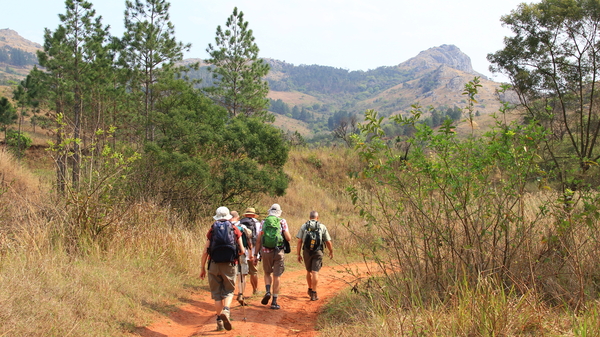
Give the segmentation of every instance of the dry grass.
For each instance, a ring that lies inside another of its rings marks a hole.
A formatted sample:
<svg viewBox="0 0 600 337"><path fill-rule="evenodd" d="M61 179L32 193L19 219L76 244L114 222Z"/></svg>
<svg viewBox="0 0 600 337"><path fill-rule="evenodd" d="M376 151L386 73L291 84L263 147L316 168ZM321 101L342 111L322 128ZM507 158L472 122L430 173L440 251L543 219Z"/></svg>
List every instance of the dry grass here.
<svg viewBox="0 0 600 337"><path fill-rule="evenodd" d="M198 280L200 251L205 233L211 221L208 217L199 223L189 224L173 211L150 203L127 205L126 215L113 225L97 243L84 245L78 254L67 253L64 228L65 214L59 202L51 202L45 186L30 172L5 153L0 152L0 174L12 183L0 195L0 204L4 211L0 230L0 336L125 336L136 328L151 323L157 312L169 312L192 291L205 290L206 284ZM344 292L327 307L319 323L322 336L388 336L392 335L451 336L518 336L591 336L600 334L600 315L598 302L590 302L577 314L561 307L550 308L535 291L517 295L509 290L503 291L490 279L483 279L474 286L470 283L457 288L444 301L421 304L415 300L409 307L393 297L406 298L412 294L394 292L392 287L368 290L361 286L358 293ZM311 210L317 210L332 233L339 259L354 259L357 255L358 238L349 234L348 228L360 233L364 226L345 192L345 188L350 182L349 173L359 169L360 164L354 153L342 148L328 149L294 149L284 169L292 180L286 195L278 198L265 198L254 206L263 214L272 203L280 203L294 235ZM535 212L535 204L531 203L529 212Z"/></svg>
<svg viewBox="0 0 600 337"><path fill-rule="evenodd" d="M193 291L206 288L206 284L198 279L200 254L205 233L212 220L208 218L192 225L171 210L149 203L122 206L125 216L109 227L98 241L92 243L83 241L78 243L78 249L73 253L66 226L68 215L63 204L52 199L47 187L37 177L5 152L0 152L0 173L5 183L0 198L4 217L0 224L0 336L125 336L136 328L151 323L157 312L171 311ZM274 199L266 198L254 207L263 213L274 201L281 204L294 236L300 225L306 221L311 210L317 209L334 237L338 259L344 259L343 251L351 249L344 225L359 223L342 189L348 182L348 171L355 168L356 159L347 151L302 150L292 151L290 161L285 168L292 180L287 196ZM291 269L300 268L298 264L291 264Z"/></svg>
<svg viewBox="0 0 600 337"><path fill-rule="evenodd" d="M268 98L275 100L281 99L283 101L292 106L294 105L309 106L315 103L321 103L316 97L306 94L298 92L291 92L273 91L269 91Z"/></svg>
<svg viewBox="0 0 600 337"><path fill-rule="evenodd" d="M319 212L321 222L325 224L330 232L339 251L350 250L356 242L346 229L348 225L354 228L363 226L363 221L357 214L345 190L350 184L349 174L359 169L360 164L357 156L347 149L340 147L331 149L323 148L314 149L302 148L291 151L289 160L285 167L285 171L291 179L286 195L276 198L264 198L257 208L263 212L273 203L279 203L283 210L283 216L291 226L293 237L302 224L308 220L310 211L315 210Z"/></svg>

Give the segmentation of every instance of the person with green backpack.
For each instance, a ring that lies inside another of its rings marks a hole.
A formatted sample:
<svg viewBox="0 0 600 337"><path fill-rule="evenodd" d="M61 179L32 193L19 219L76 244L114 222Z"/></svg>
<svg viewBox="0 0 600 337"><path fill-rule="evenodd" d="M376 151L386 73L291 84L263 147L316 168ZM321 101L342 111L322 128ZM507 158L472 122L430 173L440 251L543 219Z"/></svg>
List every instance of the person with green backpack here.
<svg viewBox="0 0 600 337"><path fill-rule="evenodd" d="M331 237L325 225L318 221L319 215L317 211L311 211L309 221L302 225L296 236L297 240L297 258L299 263L304 263L307 273L306 278L308 285L308 294L312 302L318 300L317 292L318 278L318 274L322 266L324 245L328 247L329 253L329 257L333 259L333 247Z"/></svg>
<svg viewBox="0 0 600 337"><path fill-rule="evenodd" d="M263 265L264 277L266 292L261 302L262 305L267 305L272 296L271 309L280 309L277 299L280 289L280 278L285 269L284 264L284 249L285 245L284 240L288 242L292 239L289 230L288 225L285 219L281 218L282 210L279 204L273 204L269 210L268 215L262 222L260 230L258 234L255 253L255 258L260 254Z"/></svg>

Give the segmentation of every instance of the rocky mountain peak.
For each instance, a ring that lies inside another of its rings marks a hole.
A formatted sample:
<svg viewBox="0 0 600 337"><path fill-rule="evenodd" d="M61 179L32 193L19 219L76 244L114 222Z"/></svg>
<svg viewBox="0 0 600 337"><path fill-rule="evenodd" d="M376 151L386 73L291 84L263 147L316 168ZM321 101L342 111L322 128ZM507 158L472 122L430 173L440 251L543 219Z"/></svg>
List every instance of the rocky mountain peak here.
<svg viewBox="0 0 600 337"><path fill-rule="evenodd" d="M429 70L433 68L438 68L443 65L471 74L479 76L481 75L473 70L470 57L465 54L457 47L453 45L442 45L440 46L431 48L421 52L416 56L401 64L400 66L404 66L416 69L418 71Z"/></svg>

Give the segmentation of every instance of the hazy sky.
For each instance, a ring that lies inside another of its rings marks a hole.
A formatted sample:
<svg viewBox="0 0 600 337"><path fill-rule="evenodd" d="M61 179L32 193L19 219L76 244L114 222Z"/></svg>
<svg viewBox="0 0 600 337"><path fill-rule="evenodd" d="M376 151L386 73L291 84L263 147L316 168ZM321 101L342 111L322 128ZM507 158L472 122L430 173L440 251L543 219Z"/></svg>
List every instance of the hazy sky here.
<svg viewBox="0 0 600 337"><path fill-rule="evenodd" d="M171 0L171 20L175 26L176 36L181 42L192 44L192 49L184 57L207 58L206 48L209 43L213 43L217 25L224 27L235 6L242 11L253 32L260 50L260 57L273 58L297 65L322 65L351 70L365 70L402 63L424 50L444 44L454 44L470 57L475 70L490 77L486 55L503 48L503 37L511 33L500 24L500 17L509 13L524 1L508 0L304 0ZM3 4L0 16L0 28L10 28L31 41L43 43L43 28L55 30L59 23L58 14L65 12L64 0L0 0ZM125 0L91 0L98 15L103 16L103 23L111 26L111 35L122 36Z"/></svg>

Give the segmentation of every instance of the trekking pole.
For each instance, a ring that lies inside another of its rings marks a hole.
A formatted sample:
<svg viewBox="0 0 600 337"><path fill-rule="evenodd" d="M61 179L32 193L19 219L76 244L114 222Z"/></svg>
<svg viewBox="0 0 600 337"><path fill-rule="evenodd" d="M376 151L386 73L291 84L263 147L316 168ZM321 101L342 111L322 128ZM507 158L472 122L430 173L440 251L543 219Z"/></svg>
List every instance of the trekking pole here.
<svg viewBox="0 0 600 337"><path fill-rule="evenodd" d="M240 280L241 294L242 304L241 302L243 314L243 321L246 322L246 315L245 308L246 304L243 292L244 292L245 288L244 284L244 280L241 263L240 263L239 267L240 273Z"/></svg>

